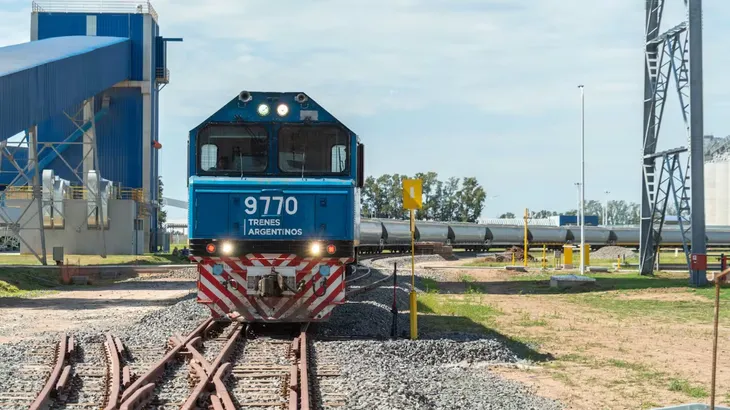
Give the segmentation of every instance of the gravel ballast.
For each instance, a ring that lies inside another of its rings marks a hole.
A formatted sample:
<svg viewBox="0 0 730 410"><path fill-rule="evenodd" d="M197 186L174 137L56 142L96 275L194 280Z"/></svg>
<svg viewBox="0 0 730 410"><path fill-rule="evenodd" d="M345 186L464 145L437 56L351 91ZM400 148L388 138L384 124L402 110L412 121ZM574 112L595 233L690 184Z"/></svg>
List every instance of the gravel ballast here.
<svg viewBox="0 0 730 410"><path fill-rule="evenodd" d="M537 396L524 385L506 380L487 370L489 365L519 364L526 361L510 349L502 340L471 334L429 334L419 330L419 340L413 341L407 339L409 328L410 257L380 259L374 263L364 263L373 267L373 274L365 282L372 282L391 273L394 262L398 264L399 276L395 291L398 311L398 340L389 340L392 322L393 285L391 280L374 290L348 299L347 303L337 307L328 323L320 324L315 328L321 337L348 337L371 338L371 340L323 340L315 342L313 356L338 357L341 373L337 380L348 395L346 409L544 409L549 410L562 408L560 403ZM417 262L444 260L439 256L417 256ZM420 277L423 273L417 266L416 289L424 289Z"/></svg>
<svg viewBox="0 0 730 410"><path fill-rule="evenodd" d="M474 342L453 342L438 340L422 340L416 341L401 340L384 342L372 341L351 341L315 342L315 355L325 355L338 357L341 371L340 381L348 395L346 409L561 409L559 403L536 396L529 389L517 383L505 380L478 365L492 362L515 361L515 356L495 341L489 340Z"/></svg>

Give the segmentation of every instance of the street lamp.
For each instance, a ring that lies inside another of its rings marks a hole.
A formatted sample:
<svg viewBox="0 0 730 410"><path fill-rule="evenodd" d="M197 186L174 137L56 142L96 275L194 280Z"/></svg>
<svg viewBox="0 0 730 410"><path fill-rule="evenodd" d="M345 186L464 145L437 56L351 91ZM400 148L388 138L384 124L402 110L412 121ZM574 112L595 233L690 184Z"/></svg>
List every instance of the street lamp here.
<svg viewBox="0 0 730 410"><path fill-rule="evenodd" d="M607 190L603 192L606 194L605 200L604 215L604 219L603 219L605 227L606 226L608 226L608 207L609 197L610 191Z"/></svg>
<svg viewBox="0 0 730 410"><path fill-rule="evenodd" d="M580 200L580 216L581 244L580 251L581 249L580 271L581 275L585 275L585 242L584 227L585 223L584 218L585 190L585 151L584 147L585 133L585 112L584 108L585 104L584 88L583 84L578 86L581 93L581 182L580 189L581 187Z"/></svg>

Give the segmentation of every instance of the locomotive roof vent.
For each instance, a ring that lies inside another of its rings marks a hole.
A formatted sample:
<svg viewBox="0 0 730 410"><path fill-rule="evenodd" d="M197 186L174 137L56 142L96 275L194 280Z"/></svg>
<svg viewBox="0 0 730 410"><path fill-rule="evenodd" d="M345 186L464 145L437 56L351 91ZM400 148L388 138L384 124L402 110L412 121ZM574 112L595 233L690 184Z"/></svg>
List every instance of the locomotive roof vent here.
<svg viewBox="0 0 730 410"><path fill-rule="evenodd" d="M308 99L308 98L305 94L301 93L300 93L295 96L295 101L298 103L305 103Z"/></svg>
<svg viewBox="0 0 730 410"><path fill-rule="evenodd" d="M238 97L238 99L242 102L248 102L252 100L252 96L250 92L246 91L241 91Z"/></svg>

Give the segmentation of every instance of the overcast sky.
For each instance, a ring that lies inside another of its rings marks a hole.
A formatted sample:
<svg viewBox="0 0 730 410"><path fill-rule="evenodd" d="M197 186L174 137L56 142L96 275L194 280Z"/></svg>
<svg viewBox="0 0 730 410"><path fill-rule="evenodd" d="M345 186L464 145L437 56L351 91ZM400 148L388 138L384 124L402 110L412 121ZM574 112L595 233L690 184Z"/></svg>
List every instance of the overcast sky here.
<svg viewBox="0 0 730 410"><path fill-rule="evenodd" d="M183 37L185 42L167 46L171 83L162 91L160 112L161 168L167 196L186 200L185 157L187 132L241 91L305 91L361 136L367 147L366 171L370 175L435 171L442 177L476 176L489 195L483 217L492 217L508 211L520 213L523 208L559 210L575 208L580 169L580 95L577 84L586 85L586 198L603 200L608 189L611 199L639 200L642 126L644 0L587 1L583 0L308 0L247 1L241 0L154 0L163 37ZM729 134L730 85L727 80L730 3L726 0L704 0L705 132L716 136ZM29 40L30 1L0 0L0 46ZM660 149L687 144L674 88L669 95ZM683 0L668 0L663 29L679 24L684 14ZM170 219L185 219L185 213L170 208Z"/></svg>

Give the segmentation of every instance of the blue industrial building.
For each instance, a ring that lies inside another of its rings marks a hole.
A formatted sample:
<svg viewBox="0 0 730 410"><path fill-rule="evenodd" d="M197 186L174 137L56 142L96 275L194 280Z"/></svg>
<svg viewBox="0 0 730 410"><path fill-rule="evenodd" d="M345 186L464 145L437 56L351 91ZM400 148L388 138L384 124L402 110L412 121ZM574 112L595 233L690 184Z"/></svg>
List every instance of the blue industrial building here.
<svg viewBox="0 0 730 410"><path fill-rule="evenodd" d="M56 176L68 181L72 185L84 185L88 171L94 170L120 190L134 190L144 196L140 205L148 209L141 221L129 221L145 232L145 248L156 249L156 214L159 136L159 92L169 81L169 71L166 65L166 42L182 40L161 37L156 13L149 2L84 3L83 9L78 2L33 2L30 42L0 48L0 137L2 152L0 159L0 191L12 186L32 185L26 178L18 176L18 167L25 169L37 154L40 169L52 169ZM8 139L24 131L29 143L16 146L7 143Z"/></svg>

